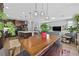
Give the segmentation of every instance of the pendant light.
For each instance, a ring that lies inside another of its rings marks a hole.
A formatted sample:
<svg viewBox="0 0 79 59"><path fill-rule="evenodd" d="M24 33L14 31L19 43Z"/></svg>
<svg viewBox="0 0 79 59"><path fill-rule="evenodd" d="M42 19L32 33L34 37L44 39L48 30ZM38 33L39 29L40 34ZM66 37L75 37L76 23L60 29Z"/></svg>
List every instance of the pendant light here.
<svg viewBox="0 0 79 59"><path fill-rule="evenodd" d="M47 13L46 18L47 19L49 19L48 12L48 4L47 2L47 6L46 15Z"/></svg>
<svg viewBox="0 0 79 59"><path fill-rule="evenodd" d="M44 16L45 15L43 7L44 7L43 2L42 5L42 10L40 14L40 16Z"/></svg>
<svg viewBox="0 0 79 59"><path fill-rule="evenodd" d="M30 7L29 17L30 21L32 18L32 14L31 9Z"/></svg>
<svg viewBox="0 0 79 59"><path fill-rule="evenodd" d="M34 16L38 16L37 7L37 3L35 3L35 7Z"/></svg>

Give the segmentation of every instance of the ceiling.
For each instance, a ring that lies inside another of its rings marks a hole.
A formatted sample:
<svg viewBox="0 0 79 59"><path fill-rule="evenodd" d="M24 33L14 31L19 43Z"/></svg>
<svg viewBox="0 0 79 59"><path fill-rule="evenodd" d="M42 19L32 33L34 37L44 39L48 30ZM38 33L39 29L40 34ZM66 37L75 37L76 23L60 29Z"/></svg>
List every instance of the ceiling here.
<svg viewBox="0 0 79 59"><path fill-rule="evenodd" d="M49 3L48 6L48 15L50 18L51 20L53 16L54 17L57 19L60 18L72 17L74 14L79 13L79 3ZM33 12L35 9L35 4L33 3L4 3L4 10L6 14L7 12L8 17L11 18L25 20L23 19L29 19L30 15L29 16L29 12ZM39 4L38 2L37 7L37 11L40 12L41 12L42 8L42 4L41 3ZM47 10L47 5L45 2L43 5L43 11L46 12ZM24 13L24 14L23 15L23 13ZM26 18L25 17L26 15Z"/></svg>

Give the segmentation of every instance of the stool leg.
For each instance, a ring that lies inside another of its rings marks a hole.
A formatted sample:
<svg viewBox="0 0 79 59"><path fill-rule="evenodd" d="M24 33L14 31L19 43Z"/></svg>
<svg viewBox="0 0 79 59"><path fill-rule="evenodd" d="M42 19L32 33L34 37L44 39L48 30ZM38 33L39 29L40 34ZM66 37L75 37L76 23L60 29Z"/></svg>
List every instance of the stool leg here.
<svg viewBox="0 0 79 59"><path fill-rule="evenodd" d="M17 47L15 47L12 52L12 56L14 56L16 48Z"/></svg>
<svg viewBox="0 0 79 59"><path fill-rule="evenodd" d="M9 54L10 56L14 56L16 48L16 47L9 50ZM10 53L12 50L12 54Z"/></svg>

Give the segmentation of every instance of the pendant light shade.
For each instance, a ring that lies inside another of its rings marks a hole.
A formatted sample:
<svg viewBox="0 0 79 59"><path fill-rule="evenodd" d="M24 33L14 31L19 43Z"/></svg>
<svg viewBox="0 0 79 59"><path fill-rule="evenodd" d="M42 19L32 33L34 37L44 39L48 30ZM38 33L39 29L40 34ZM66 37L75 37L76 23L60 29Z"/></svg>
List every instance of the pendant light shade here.
<svg viewBox="0 0 79 59"><path fill-rule="evenodd" d="M35 7L34 16L38 16L37 7L37 3L35 3Z"/></svg>
<svg viewBox="0 0 79 59"><path fill-rule="evenodd" d="M42 11L40 12L40 16L45 16L45 14L43 8L44 6L42 2Z"/></svg>
<svg viewBox="0 0 79 59"><path fill-rule="evenodd" d="M44 11L41 11L40 14L40 16L45 16L45 15Z"/></svg>
<svg viewBox="0 0 79 59"><path fill-rule="evenodd" d="M36 10L34 13L35 16L38 16L38 12Z"/></svg>
<svg viewBox="0 0 79 59"><path fill-rule="evenodd" d="M47 13L46 17L47 21L49 19L48 12L48 2L47 4L47 8L46 15Z"/></svg>

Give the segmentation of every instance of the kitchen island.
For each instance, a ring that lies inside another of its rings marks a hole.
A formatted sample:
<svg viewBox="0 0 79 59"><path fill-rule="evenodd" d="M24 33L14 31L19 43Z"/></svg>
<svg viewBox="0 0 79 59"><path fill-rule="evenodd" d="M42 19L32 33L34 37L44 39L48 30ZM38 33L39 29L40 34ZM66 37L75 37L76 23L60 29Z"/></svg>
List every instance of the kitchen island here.
<svg viewBox="0 0 79 59"><path fill-rule="evenodd" d="M25 39L26 38L22 39L21 38L19 39L22 47L23 48L32 56L39 56L43 55L47 50L48 52L48 50L51 46L54 47L52 46L59 38L57 35L53 34L51 36L50 34L50 39L46 39L44 42L41 37L42 36L35 35Z"/></svg>

